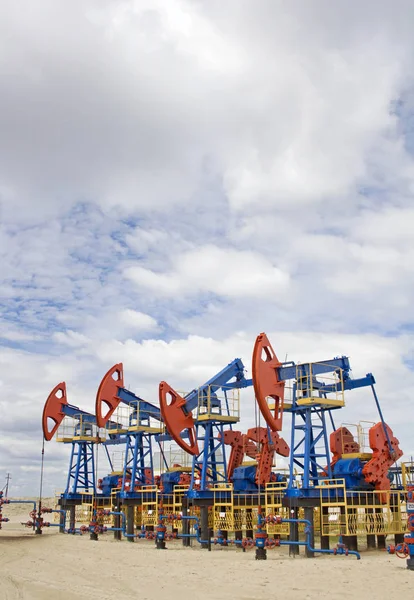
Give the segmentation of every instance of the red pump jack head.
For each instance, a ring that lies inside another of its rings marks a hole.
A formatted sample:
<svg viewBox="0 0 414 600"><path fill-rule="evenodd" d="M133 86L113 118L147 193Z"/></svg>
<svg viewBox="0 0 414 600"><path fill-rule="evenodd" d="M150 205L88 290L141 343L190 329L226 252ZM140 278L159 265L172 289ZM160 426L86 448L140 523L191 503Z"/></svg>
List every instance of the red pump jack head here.
<svg viewBox="0 0 414 600"><path fill-rule="evenodd" d="M95 410L97 426L100 428L104 428L106 424L120 403L120 399L118 396L118 389L124 387L123 366L122 362L112 366L104 376L99 386L96 397ZM106 407L106 413L104 416L103 411Z"/></svg>
<svg viewBox="0 0 414 600"><path fill-rule="evenodd" d="M284 399L284 391L285 385L284 381L279 381L277 372L277 368L282 364L278 359L265 332L258 335L255 344L252 359L252 368L253 382L256 399L262 414L271 431L281 431L282 426ZM271 398L274 402L274 408L270 409L267 398Z"/></svg>
<svg viewBox="0 0 414 600"><path fill-rule="evenodd" d="M43 410L42 421L42 426L44 438L46 441L50 441L53 437L64 417L65 416L62 410L62 405L67 405L66 382L61 382L53 388L47 399ZM52 421L53 425L51 429L49 428L50 420Z"/></svg>
<svg viewBox="0 0 414 600"><path fill-rule="evenodd" d="M198 455L199 451L196 434L194 420L191 412L186 413L184 409L185 403L185 399L178 394L167 382L163 381L159 384L159 399L161 414L168 432L182 449L188 453L194 455ZM187 431L188 433L189 444L183 439L180 434Z"/></svg>

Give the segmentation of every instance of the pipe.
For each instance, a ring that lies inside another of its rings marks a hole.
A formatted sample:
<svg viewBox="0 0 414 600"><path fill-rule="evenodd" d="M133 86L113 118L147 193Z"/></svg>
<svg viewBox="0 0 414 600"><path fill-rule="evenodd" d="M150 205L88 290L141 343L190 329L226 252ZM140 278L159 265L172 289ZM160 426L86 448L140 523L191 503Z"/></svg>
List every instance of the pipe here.
<svg viewBox="0 0 414 600"><path fill-rule="evenodd" d="M112 515L121 517L122 525L122 527L117 528L113 527L109 527L105 530L108 531L121 531L124 537L129 538L135 538L139 537L139 534L128 534L126 530L126 517L124 512L120 511L109 511L105 513L107 516Z"/></svg>
<svg viewBox="0 0 414 600"><path fill-rule="evenodd" d="M34 501L26 500L27 501L21 500L10 500L6 499L8 500L3 500L3 503L6 504L29 504L33 505L35 512L38 504Z"/></svg>
<svg viewBox="0 0 414 600"><path fill-rule="evenodd" d="M78 535L83 535L83 531L82 531L78 528L72 529L68 528L70 529L64 529L64 533L70 534L73 535L80 534Z"/></svg>
<svg viewBox="0 0 414 600"><path fill-rule="evenodd" d="M122 525L122 527L118 528L112 527L107 529L106 531L121 531L124 537L129 538L136 538L138 534L128 534L126 530L126 517L124 512L120 511L109 511L105 514L109 516L110 515L119 516L121 517Z"/></svg>
<svg viewBox="0 0 414 600"><path fill-rule="evenodd" d="M210 545L212 541L205 541L200 539L199 534L200 528L199 523L199 519L197 516L189 515L168 515L160 514L159 517L160 521L165 520L173 521L174 520L190 521L191 520L195 521L195 526L196 532L195 534L185 533L178 535L176 539L191 538L195 539L202 544L202 543ZM159 538L163 541L164 541L164 538Z"/></svg>
<svg viewBox="0 0 414 600"><path fill-rule="evenodd" d="M306 538L306 542L294 541L280 541L278 545L289 545L306 546L310 552L320 553L327 554L338 554L338 550L344 550L341 548L337 549L337 551L328 549L321 549L313 548L311 544L311 530L312 526L309 520L305 519L282 519L281 522L284 523L303 523L307 525L305 529ZM359 561L361 557L358 551L348 550L348 555L355 555ZM345 551L340 551L339 554L345 554Z"/></svg>

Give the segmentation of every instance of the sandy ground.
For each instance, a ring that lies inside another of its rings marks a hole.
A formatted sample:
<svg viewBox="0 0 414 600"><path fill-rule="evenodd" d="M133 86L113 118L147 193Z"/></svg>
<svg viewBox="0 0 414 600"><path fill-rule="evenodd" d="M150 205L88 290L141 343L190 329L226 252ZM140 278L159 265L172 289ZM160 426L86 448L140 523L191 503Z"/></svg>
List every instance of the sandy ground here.
<svg viewBox="0 0 414 600"><path fill-rule="evenodd" d="M180 541L168 542L168 551L159 551L154 548L154 542L140 541L133 543L114 541L111 534L102 535L98 542L89 541L89 536L71 536L59 534L56 529L45 530L43 535L36 535L19 525L20 521L27 521L30 508L23 511L17 506L4 506L3 514L12 518L0 532L0 599L17 600L125 600L130 599L151 600L155 599L178 600L188 597L198 600L247 600L285 598L289 600L360 598L378 600L394 598L413 598L414 573L405 569L405 561L380 551L363 553L361 562L352 557L289 558L285 548L268 551L268 561L254 561L254 550L243 554L242 550L215 548L210 552L198 548L183 548Z"/></svg>

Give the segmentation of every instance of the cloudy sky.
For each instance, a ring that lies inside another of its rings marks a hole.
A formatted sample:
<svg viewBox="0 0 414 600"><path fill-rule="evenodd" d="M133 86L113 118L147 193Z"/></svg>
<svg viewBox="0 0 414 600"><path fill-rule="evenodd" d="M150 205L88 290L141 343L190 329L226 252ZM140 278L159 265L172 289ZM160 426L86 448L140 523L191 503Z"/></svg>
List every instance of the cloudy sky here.
<svg viewBox="0 0 414 600"><path fill-rule="evenodd" d="M411 417L413 404L414 202L414 5L408 0L367 0L356 8L347 1L220 0L27 0L3 2L0 23L0 244L1 251L0 452L0 487L9 470L15 494L34 494L38 489L41 442L40 418L45 399L54 385L65 379L70 402L92 410L98 381L114 362L124 361L127 386L154 402L161 378L180 389L192 389L236 357L242 358L249 372L255 335L266 330L279 357L302 362L349 354L355 378L373 371L385 415L408 457L414 453ZM53 441L46 446L46 493L64 485L69 449ZM353 391L337 421L377 420L373 401L367 391ZM243 428L253 424L253 395L243 394Z"/></svg>

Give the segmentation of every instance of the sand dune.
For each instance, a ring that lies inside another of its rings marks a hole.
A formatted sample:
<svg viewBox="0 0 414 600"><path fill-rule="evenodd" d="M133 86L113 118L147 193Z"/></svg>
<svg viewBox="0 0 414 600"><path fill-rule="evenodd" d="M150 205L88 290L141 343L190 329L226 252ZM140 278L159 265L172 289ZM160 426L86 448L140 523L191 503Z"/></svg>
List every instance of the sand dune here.
<svg viewBox="0 0 414 600"><path fill-rule="evenodd" d="M133 543L115 541L110 534L102 536L98 542L89 541L89 536L71 536L59 534L56 529L45 530L43 535L36 536L29 530L19 526L20 521L27 521L29 509L23 511L15 506L11 512L5 506L4 514L11 517L11 522L5 524L0 534L1 599L48 600L128 600L133 598L143 600L178 600L189 596L197 600L247 600L285 598L290 600L362 598L380 600L413 597L414 573L406 570L404 561L380 551L363 553L361 562L349 557L290 558L285 548L269 551L267 561L254 561L254 551L244 553L240 550L216 548L209 552L198 547L184 549L179 541L168 542L168 551L155 550L154 543L143 540Z"/></svg>

